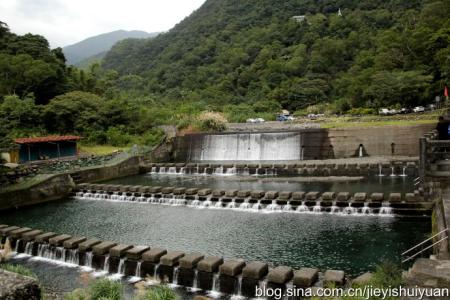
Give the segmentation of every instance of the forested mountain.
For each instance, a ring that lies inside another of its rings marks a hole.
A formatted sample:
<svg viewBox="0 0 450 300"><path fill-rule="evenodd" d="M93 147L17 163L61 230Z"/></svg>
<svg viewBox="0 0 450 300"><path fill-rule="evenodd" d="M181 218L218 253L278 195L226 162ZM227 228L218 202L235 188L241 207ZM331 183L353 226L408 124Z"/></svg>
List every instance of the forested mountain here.
<svg viewBox="0 0 450 300"><path fill-rule="evenodd" d="M97 56L101 53L110 50L113 45L117 42L129 38L148 38L156 36L159 33L149 33L142 31L134 30L132 31L119 30L107 33L106 33L91 37L69 46L63 47L63 51L67 60L67 63L71 65L76 65L82 61L87 59L93 56Z"/></svg>
<svg viewBox="0 0 450 300"><path fill-rule="evenodd" d="M125 40L116 44L104 57L103 68L119 71L119 75L134 75L135 89L164 102L182 100L186 102L201 102L211 109L222 110L225 104L241 105L242 109L258 101L276 102L289 109L295 110L323 103L332 103L332 110L342 112L354 107L373 107L403 105L410 106L430 101L441 92L450 75L450 21L450 0L256 0L241 1L227 0L207 0L203 6L168 32L150 40ZM303 21L294 20L292 16L305 16ZM340 8L342 15L337 15Z"/></svg>

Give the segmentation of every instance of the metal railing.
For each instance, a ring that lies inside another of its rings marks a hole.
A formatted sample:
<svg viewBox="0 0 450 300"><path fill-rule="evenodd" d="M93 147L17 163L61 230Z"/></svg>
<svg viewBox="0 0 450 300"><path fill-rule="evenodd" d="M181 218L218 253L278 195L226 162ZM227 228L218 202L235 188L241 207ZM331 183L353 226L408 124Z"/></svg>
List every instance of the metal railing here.
<svg viewBox="0 0 450 300"><path fill-rule="evenodd" d="M407 250L401 254L402 259L401 262L403 264L413 259L436 246L445 241L449 239L449 228L446 228L438 233ZM434 242L434 239L441 235L442 234L444 234L444 237L439 237L438 241ZM430 246L428 244L431 242ZM415 251L417 252L412 252Z"/></svg>
<svg viewBox="0 0 450 300"><path fill-rule="evenodd" d="M436 130L426 134L419 139L420 143L420 154L419 171L419 175L421 178L423 180L431 169L431 165L439 160L450 159L450 140L438 140L438 134Z"/></svg>

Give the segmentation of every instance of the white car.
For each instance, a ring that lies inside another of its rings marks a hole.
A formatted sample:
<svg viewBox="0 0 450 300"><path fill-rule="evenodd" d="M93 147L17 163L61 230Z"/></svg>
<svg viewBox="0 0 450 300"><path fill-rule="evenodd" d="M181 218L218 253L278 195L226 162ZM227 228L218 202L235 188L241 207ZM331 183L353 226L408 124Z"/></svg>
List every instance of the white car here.
<svg viewBox="0 0 450 300"><path fill-rule="evenodd" d="M413 108L413 112L417 113L421 112L425 112L425 108L422 106L418 106Z"/></svg>
<svg viewBox="0 0 450 300"><path fill-rule="evenodd" d="M255 121L255 123L263 123L266 121L262 118L256 118Z"/></svg>

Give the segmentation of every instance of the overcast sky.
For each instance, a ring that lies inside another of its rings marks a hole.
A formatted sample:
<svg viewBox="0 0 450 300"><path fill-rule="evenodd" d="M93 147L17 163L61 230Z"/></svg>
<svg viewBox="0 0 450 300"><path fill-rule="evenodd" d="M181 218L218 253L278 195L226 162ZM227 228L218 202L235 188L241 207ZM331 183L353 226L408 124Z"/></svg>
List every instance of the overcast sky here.
<svg viewBox="0 0 450 300"><path fill-rule="evenodd" d="M0 0L0 20L8 24L12 32L19 34L24 34L29 32L45 36L49 41L52 48L69 45L91 36L120 29L129 30L141 30L149 32L156 32L167 31L199 7L206 0L72 0Z"/></svg>

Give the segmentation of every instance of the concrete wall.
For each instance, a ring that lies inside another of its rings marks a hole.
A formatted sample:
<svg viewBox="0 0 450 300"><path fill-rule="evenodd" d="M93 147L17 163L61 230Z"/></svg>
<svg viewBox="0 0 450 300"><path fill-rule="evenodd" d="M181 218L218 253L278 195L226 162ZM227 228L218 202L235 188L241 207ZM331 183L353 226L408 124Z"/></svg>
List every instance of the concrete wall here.
<svg viewBox="0 0 450 300"><path fill-rule="evenodd" d="M139 169L140 157L132 157L117 164L109 166L105 166L95 167L78 171L71 172L70 174L76 182L91 182L107 180L126 176L135 175L139 173Z"/></svg>
<svg viewBox="0 0 450 300"><path fill-rule="evenodd" d="M5 190L0 193L0 210L12 209L41 203L55 200L63 198L70 194L75 185L71 177L67 174L61 174L57 175L47 175L40 178L38 177L28 184L26 183L19 187Z"/></svg>
<svg viewBox="0 0 450 300"><path fill-rule="evenodd" d="M303 159L322 159L355 157L359 155L359 146L363 145L363 152L364 156L419 156L419 138L434 128L435 124L421 124L423 125L403 126L394 126L351 128L327 129L309 129L297 130L302 133ZM203 139L206 134L193 134L175 138L173 156L174 161L189 161L189 153L196 147L202 147ZM229 132L220 134L234 134Z"/></svg>

